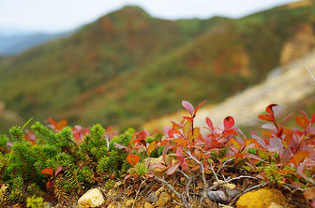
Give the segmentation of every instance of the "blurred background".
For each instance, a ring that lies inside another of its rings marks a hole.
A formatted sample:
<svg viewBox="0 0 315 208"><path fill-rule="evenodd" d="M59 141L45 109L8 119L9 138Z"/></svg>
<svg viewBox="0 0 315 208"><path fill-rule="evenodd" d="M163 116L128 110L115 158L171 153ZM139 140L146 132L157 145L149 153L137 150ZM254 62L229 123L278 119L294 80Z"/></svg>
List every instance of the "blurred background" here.
<svg viewBox="0 0 315 208"><path fill-rule="evenodd" d="M0 0L0 133L6 132L9 127L16 124L22 124L31 117L44 122L50 117L56 120L67 119L71 125L80 124L86 126L99 122L105 126L112 125L122 130L128 127L154 129L168 125L170 120L180 120L182 113L181 100L187 100L196 105L204 100L208 100L197 117L198 125L202 125L207 115L216 123L220 123L227 115L235 116L236 123L244 128L257 125L257 115L262 112L269 103L276 103L282 106L282 113L300 109L310 114L315 110L315 75L315 0L296 1L288 0L208 0L161 0L157 1L139 0L17 0Z"/></svg>

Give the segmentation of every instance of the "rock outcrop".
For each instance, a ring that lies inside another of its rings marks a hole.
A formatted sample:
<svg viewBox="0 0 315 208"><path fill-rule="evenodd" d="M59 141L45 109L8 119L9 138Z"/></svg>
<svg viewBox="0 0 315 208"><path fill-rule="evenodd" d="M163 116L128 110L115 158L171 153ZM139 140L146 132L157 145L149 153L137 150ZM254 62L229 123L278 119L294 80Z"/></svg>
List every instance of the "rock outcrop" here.
<svg viewBox="0 0 315 208"><path fill-rule="evenodd" d="M98 207L102 205L105 201L103 196L99 189L95 188L88 190L78 201L77 207L80 208L94 207Z"/></svg>
<svg viewBox="0 0 315 208"><path fill-rule="evenodd" d="M285 198L281 192L280 190L264 188L256 191L253 191L243 194L239 199L236 204L236 208L268 208L270 207L275 208L279 208L286 205L286 201Z"/></svg>

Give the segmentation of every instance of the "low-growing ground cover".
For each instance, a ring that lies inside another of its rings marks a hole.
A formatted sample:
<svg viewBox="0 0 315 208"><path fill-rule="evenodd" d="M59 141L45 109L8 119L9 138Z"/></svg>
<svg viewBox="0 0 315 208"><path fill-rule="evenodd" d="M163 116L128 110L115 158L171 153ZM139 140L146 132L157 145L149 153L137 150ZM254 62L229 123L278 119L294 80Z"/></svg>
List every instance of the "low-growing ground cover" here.
<svg viewBox="0 0 315 208"><path fill-rule="evenodd" d="M188 111L189 115L184 116L180 123L173 122L164 132L158 131L151 133L145 131L137 132L133 129L129 129L119 135L110 128L104 129L99 123L87 129L80 126L68 127L66 121L56 121L49 119L50 125L44 125L37 122L27 131L28 122L22 127L16 126L11 128L9 136L0 135L0 207L14 206L19 207L45 207L47 202L51 205L70 207L75 206L78 197L92 187L102 187L104 191L114 189L135 199L132 206L137 205L137 199L141 199L152 190L162 187L170 191L174 203L184 207L216 207L219 203L233 205L241 195L251 190L264 187L272 187L281 190L287 197L289 207L308 207L307 203L314 203L309 190L314 190L315 144L315 114L311 118L302 111L289 114L286 118L280 119L275 117L278 106L274 104L267 106L265 113L258 117L267 123L262 126L263 130L251 135L246 135L235 125L234 118L229 116L224 119L222 125L214 127L210 118L206 118L206 133L201 133L201 127L194 126L194 118L202 104L195 108L188 101L183 101L182 105ZM286 121L290 119L294 119L297 125L293 127L286 127ZM104 206L108 205L116 199L107 198ZM120 180L120 188L114 185Z"/></svg>

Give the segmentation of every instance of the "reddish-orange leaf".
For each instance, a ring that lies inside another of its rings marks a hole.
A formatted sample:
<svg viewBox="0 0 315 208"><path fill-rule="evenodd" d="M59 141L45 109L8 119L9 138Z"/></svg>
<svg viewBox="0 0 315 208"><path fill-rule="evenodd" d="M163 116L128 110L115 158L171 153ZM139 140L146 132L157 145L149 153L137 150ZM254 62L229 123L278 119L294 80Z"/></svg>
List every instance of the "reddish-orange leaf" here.
<svg viewBox="0 0 315 208"><path fill-rule="evenodd" d="M56 126L57 122L56 124L56 121L51 118L47 118L48 121L54 126Z"/></svg>
<svg viewBox="0 0 315 208"><path fill-rule="evenodd" d="M224 131L224 135L226 136L235 135L236 137L237 133L235 130L231 129L227 129Z"/></svg>
<svg viewBox="0 0 315 208"><path fill-rule="evenodd" d="M58 166L55 171L55 176L56 176L61 172L63 168L59 166Z"/></svg>
<svg viewBox="0 0 315 208"><path fill-rule="evenodd" d="M295 120L296 120L297 123L301 128L306 129L308 128L309 124L309 120L303 116L297 116Z"/></svg>
<svg viewBox="0 0 315 208"><path fill-rule="evenodd" d="M174 165L169 168L167 172L167 175L172 175L177 169L179 167L179 163L178 163Z"/></svg>
<svg viewBox="0 0 315 208"><path fill-rule="evenodd" d="M242 158L244 155L241 153L237 153L236 156L236 158Z"/></svg>
<svg viewBox="0 0 315 208"><path fill-rule="evenodd" d="M247 146L257 141L255 140L257 139L248 138L250 139L246 139L244 140L245 146Z"/></svg>
<svg viewBox="0 0 315 208"><path fill-rule="evenodd" d="M193 117L187 116L183 116L184 119L192 121L193 119Z"/></svg>
<svg viewBox="0 0 315 208"><path fill-rule="evenodd" d="M241 145L235 138L231 138L230 137L229 142L235 146L240 152L241 149Z"/></svg>
<svg viewBox="0 0 315 208"><path fill-rule="evenodd" d="M286 148L288 148L292 141L293 137L292 136L292 132L291 134L287 134L283 140L282 141L283 146Z"/></svg>
<svg viewBox="0 0 315 208"><path fill-rule="evenodd" d="M62 120L58 122L57 121L57 126L58 130L62 130L63 128L67 126L68 122L66 120Z"/></svg>
<svg viewBox="0 0 315 208"><path fill-rule="evenodd" d="M297 152L295 155L293 155L291 162L292 162L296 165L303 161L304 159L310 155L310 152L304 150L302 151Z"/></svg>
<svg viewBox="0 0 315 208"><path fill-rule="evenodd" d="M173 128L174 130L178 130L182 128L183 127L178 124L174 123L173 124Z"/></svg>
<svg viewBox="0 0 315 208"><path fill-rule="evenodd" d="M192 126L192 122L188 120L187 120L184 125L183 130L184 135L186 135L187 137L188 133L189 132L193 129L191 128Z"/></svg>
<svg viewBox="0 0 315 208"><path fill-rule="evenodd" d="M190 170L192 171L196 171L200 169L201 168L200 165L197 165Z"/></svg>
<svg viewBox="0 0 315 208"><path fill-rule="evenodd" d="M259 115L258 117L261 121L262 120L268 121L275 122L275 118L274 117L270 115L262 114L263 115Z"/></svg>
<svg viewBox="0 0 315 208"><path fill-rule="evenodd" d="M199 109L206 101L205 99L204 101L199 104L195 109L194 113L196 116L196 114Z"/></svg>
<svg viewBox="0 0 315 208"><path fill-rule="evenodd" d="M47 175L53 176L53 169L51 168L47 168L42 170L41 169L41 173Z"/></svg>
<svg viewBox="0 0 315 208"><path fill-rule="evenodd" d="M265 111L268 113L273 115L274 114L273 107L277 106L277 104L271 104L267 106Z"/></svg>
<svg viewBox="0 0 315 208"><path fill-rule="evenodd" d="M23 138L31 143L31 145L33 145L37 144L32 138L31 139L29 135L24 135Z"/></svg>
<svg viewBox="0 0 315 208"><path fill-rule="evenodd" d="M235 122L234 123L234 118L231 116L229 116L225 118L224 121L224 129L229 129L233 127Z"/></svg>
<svg viewBox="0 0 315 208"><path fill-rule="evenodd" d="M201 128L197 127L195 129L194 127L193 136L192 134L192 139L197 139L200 135L200 129Z"/></svg>
<svg viewBox="0 0 315 208"><path fill-rule="evenodd" d="M134 166L139 162L140 158L140 156L138 155L129 154L127 157L127 161L133 166Z"/></svg>
<svg viewBox="0 0 315 208"><path fill-rule="evenodd" d="M173 141L183 146L187 146L187 140L182 138L175 138L177 139L173 139Z"/></svg>
<svg viewBox="0 0 315 208"><path fill-rule="evenodd" d="M49 180L46 184L46 188L49 190L52 186L52 182L50 181Z"/></svg>
<svg viewBox="0 0 315 208"><path fill-rule="evenodd" d="M157 141L152 141L154 142L151 142L147 149L148 154L151 154L154 150L157 144Z"/></svg>
<svg viewBox="0 0 315 208"><path fill-rule="evenodd" d="M209 128L213 131L214 129L213 123L212 123L211 119L207 117L206 120L206 122Z"/></svg>

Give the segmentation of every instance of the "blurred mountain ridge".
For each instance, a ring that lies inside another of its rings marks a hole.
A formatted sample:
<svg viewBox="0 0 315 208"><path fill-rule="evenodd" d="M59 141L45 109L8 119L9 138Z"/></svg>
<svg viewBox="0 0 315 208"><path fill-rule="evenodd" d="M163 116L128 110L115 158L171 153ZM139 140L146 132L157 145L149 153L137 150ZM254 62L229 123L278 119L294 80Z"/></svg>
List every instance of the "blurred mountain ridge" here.
<svg viewBox="0 0 315 208"><path fill-rule="evenodd" d="M17 33L15 32L11 34L0 34L0 56L11 56L16 55L26 50L45 42L60 38L65 37L71 34L71 32L58 33L54 34L46 33L29 33L31 32L25 33Z"/></svg>
<svg viewBox="0 0 315 208"><path fill-rule="evenodd" d="M314 2L310 4L295 6L284 5L237 19L218 17L207 19L189 19L172 21L154 18L138 7L125 7L102 17L96 21L83 27L71 36L45 43L27 51L16 57L0 61L0 100L6 103L7 109L16 112L25 119L32 117L41 120L51 117L58 119L67 119L73 124L88 125L97 122L107 125L112 124L122 128L142 126L145 122L177 111L181 100L185 99L197 104L206 98L209 104L217 104L229 97L263 81L271 70L278 66L285 65L290 61L297 60L314 49L315 13ZM298 34L305 34L306 30L307 38Z"/></svg>

